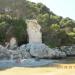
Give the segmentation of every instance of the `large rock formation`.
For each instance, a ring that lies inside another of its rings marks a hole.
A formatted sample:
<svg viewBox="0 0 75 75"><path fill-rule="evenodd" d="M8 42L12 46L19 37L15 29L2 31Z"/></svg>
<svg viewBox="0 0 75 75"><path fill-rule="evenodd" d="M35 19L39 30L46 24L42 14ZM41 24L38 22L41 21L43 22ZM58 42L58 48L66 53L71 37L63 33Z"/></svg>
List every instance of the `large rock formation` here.
<svg viewBox="0 0 75 75"><path fill-rule="evenodd" d="M7 47L0 46L0 57L7 58L8 60L8 58L13 59L22 58L20 59L28 58L26 59L34 57L35 58L57 58L64 57L67 55L65 53L67 52L61 51L58 49L57 48L53 49L49 48L48 46L43 43L42 42L42 35L41 30L40 32L41 27L37 22L36 20L28 20L27 23L27 30L29 38L29 43L27 44L22 45L19 47L17 47L17 45L16 38L12 37L9 43L9 48Z"/></svg>
<svg viewBox="0 0 75 75"><path fill-rule="evenodd" d="M29 43L42 43L42 35L41 30L40 32L41 27L37 22L36 20L27 20L27 30L29 38Z"/></svg>
<svg viewBox="0 0 75 75"><path fill-rule="evenodd" d="M41 30L41 26L38 24L36 20L27 20L27 30L29 38L29 42L30 46L29 45L30 54L35 57L40 58L49 58L58 57L62 57L66 56L65 53L58 50L55 50L55 51L50 48L44 44L42 42L42 32L39 30Z"/></svg>
<svg viewBox="0 0 75 75"><path fill-rule="evenodd" d="M73 46L65 46L61 47L61 51L65 52L67 56L75 56L75 45L71 45Z"/></svg>
<svg viewBox="0 0 75 75"><path fill-rule="evenodd" d="M54 55L55 55L54 51L52 49L48 48L49 47L44 44L37 43L33 43L32 45L31 43L30 50L30 54L35 57L40 58L46 58L50 57L50 58ZM49 52L50 52L50 53L49 54Z"/></svg>
<svg viewBox="0 0 75 75"><path fill-rule="evenodd" d="M39 58L62 58L66 57L66 56L65 52L61 51L58 49L57 48L53 49L50 48L46 45L42 43L43 44L39 43L34 43L32 44L28 44L20 46L19 50L21 53L24 59L25 58L32 58L30 57Z"/></svg>
<svg viewBox="0 0 75 75"><path fill-rule="evenodd" d="M63 52L59 51L59 49L56 49L54 50L50 48L44 44L38 44L40 43L36 44L32 44L30 49L30 53L31 55L36 57L39 58L56 58L65 57L67 55Z"/></svg>

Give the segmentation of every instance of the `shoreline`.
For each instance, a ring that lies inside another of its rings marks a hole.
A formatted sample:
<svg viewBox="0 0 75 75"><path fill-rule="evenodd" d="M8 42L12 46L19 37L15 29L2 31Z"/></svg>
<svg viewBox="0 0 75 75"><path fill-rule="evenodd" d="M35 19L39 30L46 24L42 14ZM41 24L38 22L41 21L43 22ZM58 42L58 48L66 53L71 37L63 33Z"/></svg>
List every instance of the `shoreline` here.
<svg viewBox="0 0 75 75"><path fill-rule="evenodd" d="M33 68L38 67L58 67L58 65L62 64L66 64L70 65L71 64L75 64L75 59L74 61L75 57L66 57L68 58L58 59L41 59L37 60L32 58L33 59L22 59L18 62L15 61L17 60L0 60L0 69L8 68L17 67L22 67L20 68L27 67L35 67Z"/></svg>
<svg viewBox="0 0 75 75"><path fill-rule="evenodd" d="M73 68L62 68L65 66L69 66L67 67L71 66L75 66L75 64L60 64L59 66L61 67L40 67L32 68L28 67L30 68L26 67L21 67L23 68L19 67L15 67L3 70L0 70L0 75L64 75L62 74L67 75L75 75L75 67Z"/></svg>

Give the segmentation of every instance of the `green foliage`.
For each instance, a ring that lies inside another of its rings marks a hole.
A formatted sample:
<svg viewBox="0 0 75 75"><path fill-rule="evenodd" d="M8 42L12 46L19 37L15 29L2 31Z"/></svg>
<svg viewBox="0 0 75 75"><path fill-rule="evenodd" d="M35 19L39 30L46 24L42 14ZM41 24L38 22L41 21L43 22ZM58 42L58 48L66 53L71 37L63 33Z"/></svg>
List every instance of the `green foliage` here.
<svg viewBox="0 0 75 75"><path fill-rule="evenodd" d="M6 24L4 23L0 23L0 44L4 44L2 43L6 41L4 41L5 37L5 28Z"/></svg>
<svg viewBox="0 0 75 75"><path fill-rule="evenodd" d="M59 30L60 28L61 27L57 24L52 24L50 27L50 29L55 30Z"/></svg>
<svg viewBox="0 0 75 75"><path fill-rule="evenodd" d="M62 18L62 17L54 15L50 15L50 19L52 24L54 23L55 25L56 23L59 24L59 22Z"/></svg>
<svg viewBox="0 0 75 75"><path fill-rule="evenodd" d="M2 11L0 11L1 15L0 16L0 43L3 43L6 39L7 37L9 40L9 36L15 36L19 42L25 42L27 38L26 28L26 24L24 20L22 19L37 19L38 23L41 25L42 29L41 28L42 34L43 42L49 46L52 47L60 46L64 45L68 45L75 44L75 21L67 17L68 18L64 18L60 16L59 16L54 13L47 7L44 4L40 3L35 3L25 0L0 0L0 6L2 9ZM5 9L10 9L7 13L5 10ZM12 16L9 16L10 15Z"/></svg>
<svg viewBox="0 0 75 75"><path fill-rule="evenodd" d="M75 32L75 28L73 28L73 32Z"/></svg>
<svg viewBox="0 0 75 75"><path fill-rule="evenodd" d="M26 25L25 20L24 20L21 18L17 19L14 17L2 15L0 19L0 43L4 44L5 42L5 40L6 42L8 38L10 40L11 37L16 37L17 40L20 44L21 41L25 41L25 40L27 36L26 33L27 35L26 29L27 29Z"/></svg>
<svg viewBox="0 0 75 75"><path fill-rule="evenodd" d="M13 27L14 31L14 33L13 33L17 39L18 40L20 41L21 40L25 39L27 33L26 30L27 29L25 21L22 19L20 19L16 20L18 19L12 21L12 25L14 25L14 29Z"/></svg>
<svg viewBox="0 0 75 75"><path fill-rule="evenodd" d="M42 3L38 3L37 6L38 7L40 12L38 13L45 14L50 12L49 8L48 8L44 5Z"/></svg>
<svg viewBox="0 0 75 75"><path fill-rule="evenodd" d="M72 21L74 20L67 18L62 19L60 22L59 22L61 26L66 27L74 27L75 25L75 21Z"/></svg>
<svg viewBox="0 0 75 75"><path fill-rule="evenodd" d="M67 33L69 36L75 36L75 33L73 32Z"/></svg>
<svg viewBox="0 0 75 75"><path fill-rule="evenodd" d="M37 18L38 22L42 25L43 25L47 26L48 24L49 19L48 21L49 17L49 14L47 13L45 14L39 14Z"/></svg>

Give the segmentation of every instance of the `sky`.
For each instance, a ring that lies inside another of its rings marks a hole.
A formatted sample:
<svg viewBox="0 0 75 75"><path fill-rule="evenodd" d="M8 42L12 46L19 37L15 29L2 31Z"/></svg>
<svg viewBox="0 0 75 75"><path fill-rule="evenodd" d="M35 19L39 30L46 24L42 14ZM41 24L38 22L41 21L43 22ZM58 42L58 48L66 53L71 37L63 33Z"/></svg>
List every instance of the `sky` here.
<svg viewBox="0 0 75 75"><path fill-rule="evenodd" d="M66 17L70 17L70 18L75 20L75 0L30 0L28 1L36 2L36 3L40 2L44 4L49 8L50 8L50 10L54 12L56 14L60 16L63 16L65 18Z"/></svg>

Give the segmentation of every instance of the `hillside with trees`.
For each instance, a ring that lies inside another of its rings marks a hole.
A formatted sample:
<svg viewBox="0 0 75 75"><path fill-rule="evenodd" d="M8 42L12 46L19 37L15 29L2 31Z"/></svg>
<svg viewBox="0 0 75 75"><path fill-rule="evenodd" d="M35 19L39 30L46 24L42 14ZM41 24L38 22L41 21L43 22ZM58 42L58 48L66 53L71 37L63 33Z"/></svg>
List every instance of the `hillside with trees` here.
<svg viewBox="0 0 75 75"><path fill-rule="evenodd" d="M41 29L43 37L43 42L49 46L50 47L57 47L55 46L59 47L65 45L70 45L75 44L75 20L71 19L68 17L64 18L61 16L59 16L54 13L47 7L44 4L40 3L35 3L25 0L0 0L0 44L4 44L8 39L14 35L18 40L18 44L26 43L28 42L26 29L26 24L25 20L28 19L37 19L38 23L41 25L42 29Z"/></svg>

